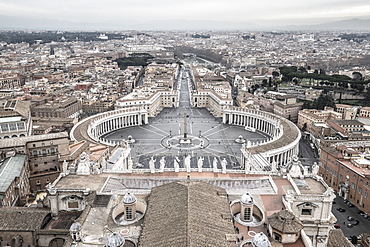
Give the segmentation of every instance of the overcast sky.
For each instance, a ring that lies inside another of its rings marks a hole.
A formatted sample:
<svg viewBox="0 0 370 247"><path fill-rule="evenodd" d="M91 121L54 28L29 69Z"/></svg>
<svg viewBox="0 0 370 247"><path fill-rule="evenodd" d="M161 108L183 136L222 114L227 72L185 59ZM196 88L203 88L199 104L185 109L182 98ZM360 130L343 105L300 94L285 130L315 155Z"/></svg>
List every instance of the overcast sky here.
<svg viewBox="0 0 370 247"><path fill-rule="evenodd" d="M214 20L238 22L251 21L256 22L266 20L283 20L310 19L309 24L314 24L319 19L330 17L356 17L367 16L370 18L370 0L307 0L303 1L297 0L198 0L186 0L182 1L176 0L0 0L0 15L55 19L82 22L91 22L131 20L166 20L175 19L198 20Z"/></svg>

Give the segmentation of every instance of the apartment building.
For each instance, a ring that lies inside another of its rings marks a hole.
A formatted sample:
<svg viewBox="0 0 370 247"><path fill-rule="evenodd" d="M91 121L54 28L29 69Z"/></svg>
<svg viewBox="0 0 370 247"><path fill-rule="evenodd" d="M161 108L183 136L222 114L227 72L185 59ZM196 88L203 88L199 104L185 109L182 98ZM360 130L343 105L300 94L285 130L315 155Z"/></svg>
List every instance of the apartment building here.
<svg viewBox="0 0 370 247"><path fill-rule="evenodd" d="M51 100L49 100L45 103L43 103L36 105L31 106L31 111L32 117L48 117L67 118L76 117L81 113L82 107L81 101L74 97L70 97L68 98L55 98Z"/></svg>
<svg viewBox="0 0 370 247"><path fill-rule="evenodd" d="M276 97L277 102L275 101L273 109L273 113L274 113L283 117L291 121L296 123L298 120L298 114L301 109L302 109L303 103L298 103L296 100L296 96L292 95L280 95Z"/></svg>
<svg viewBox="0 0 370 247"><path fill-rule="evenodd" d="M323 177L325 182L335 190L342 197L346 199L368 214L370 214L370 200L369 196L370 186L370 157L368 153L370 150L370 142L349 142L345 143L341 143L335 146L321 148L319 175Z"/></svg>
<svg viewBox="0 0 370 247"><path fill-rule="evenodd" d="M336 104L335 107L335 111L341 113L342 113L342 118L345 120L352 120L356 119L357 115L358 112L360 107L356 106L354 106L343 104Z"/></svg>
<svg viewBox="0 0 370 247"><path fill-rule="evenodd" d="M315 132L317 124L327 123L326 122L327 120L336 119L342 119L342 114L334 111L332 108L325 108L324 110L310 109L304 109L298 112L298 120L297 125L300 129L304 129L304 125L306 128L305 132L306 131L312 134Z"/></svg>

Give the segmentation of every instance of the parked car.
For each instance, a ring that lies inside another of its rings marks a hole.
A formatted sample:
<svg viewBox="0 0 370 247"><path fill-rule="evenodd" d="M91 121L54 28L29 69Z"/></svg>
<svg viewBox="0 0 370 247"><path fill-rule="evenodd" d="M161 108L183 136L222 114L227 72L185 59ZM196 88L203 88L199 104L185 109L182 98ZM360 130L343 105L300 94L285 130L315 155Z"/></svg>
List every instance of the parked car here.
<svg viewBox="0 0 370 247"><path fill-rule="evenodd" d="M333 228L340 229L340 225L338 224L334 224L333 226L335 227Z"/></svg>
<svg viewBox="0 0 370 247"><path fill-rule="evenodd" d="M349 223L347 225L348 228L352 228L353 226L353 224Z"/></svg>
<svg viewBox="0 0 370 247"><path fill-rule="evenodd" d="M347 220L349 221L353 221L355 219L353 217L349 216L347 216Z"/></svg>
<svg viewBox="0 0 370 247"><path fill-rule="evenodd" d="M347 207L354 207L354 205L350 202L345 203L349 206Z"/></svg>
<svg viewBox="0 0 370 247"><path fill-rule="evenodd" d="M355 220L351 223L354 225L358 225L359 224L359 220Z"/></svg>
<svg viewBox="0 0 370 247"><path fill-rule="evenodd" d="M365 213L362 215L365 219L370 220L370 216L367 214Z"/></svg>
<svg viewBox="0 0 370 247"><path fill-rule="evenodd" d="M346 210L340 207L336 208L336 210L340 212L345 212Z"/></svg>
<svg viewBox="0 0 370 247"><path fill-rule="evenodd" d="M364 211L360 210L356 210L358 211L356 212L362 216L364 213L365 215Z"/></svg>

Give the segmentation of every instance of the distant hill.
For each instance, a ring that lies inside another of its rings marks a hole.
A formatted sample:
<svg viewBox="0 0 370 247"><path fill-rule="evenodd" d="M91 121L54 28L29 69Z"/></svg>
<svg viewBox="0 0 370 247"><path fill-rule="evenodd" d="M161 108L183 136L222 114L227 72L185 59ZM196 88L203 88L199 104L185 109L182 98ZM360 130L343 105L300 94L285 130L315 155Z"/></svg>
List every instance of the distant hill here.
<svg viewBox="0 0 370 247"><path fill-rule="evenodd" d="M299 25L295 26L293 25L289 26L281 27L278 29L293 30L309 30L330 31L341 31L339 30L346 31L370 31L370 19L360 19L354 18L352 19L344 20L327 23L320 24L316 25Z"/></svg>
<svg viewBox="0 0 370 247"><path fill-rule="evenodd" d="M142 21L116 21L101 23L103 22L90 23L92 22L76 22L56 20L46 19L41 19L0 15L0 30L70 30L93 31L102 30L109 31L118 30L116 31L125 30L190 30L194 31L201 30L248 30L253 31L276 30L334 30L352 30L356 31L359 30L370 31L370 19L357 19L355 18L346 20L331 22L315 25L298 25L282 26L266 25L262 26L257 23L248 22L248 23L237 22L198 20L164 20Z"/></svg>

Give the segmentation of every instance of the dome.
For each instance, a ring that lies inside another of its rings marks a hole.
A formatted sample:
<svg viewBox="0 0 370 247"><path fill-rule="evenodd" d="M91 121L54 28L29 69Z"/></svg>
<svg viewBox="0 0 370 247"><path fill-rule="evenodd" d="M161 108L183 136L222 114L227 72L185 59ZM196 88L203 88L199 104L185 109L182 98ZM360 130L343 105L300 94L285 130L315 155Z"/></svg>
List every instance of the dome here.
<svg viewBox="0 0 370 247"><path fill-rule="evenodd" d="M258 247L271 247L271 245L267 237L264 233L261 233L263 232L257 234L253 237L252 242L253 246Z"/></svg>
<svg viewBox="0 0 370 247"><path fill-rule="evenodd" d="M292 233L297 234L302 230L303 226L303 225L299 219L299 218L295 217L295 215L287 210L283 210L275 213L269 217L268 218L269 223L272 228L284 234L291 234Z"/></svg>
<svg viewBox="0 0 370 247"><path fill-rule="evenodd" d="M82 227L80 223L76 222L74 222L70 227L69 231L70 230L72 232L77 232L81 231Z"/></svg>
<svg viewBox="0 0 370 247"><path fill-rule="evenodd" d="M123 237L119 234L115 232L113 232L108 238L108 242L107 246L110 247L118 247L123 245L125 241Z"/></svg>
<svg viewBox="0 0 370 247"><path fill-rule="evenodd" d="M255 203L253 201L253 197L248 193L244 193L241 198L240 201L242 204L251 204Z"/></svg>
<svg viewBox="0 0 370 247"><path fill-rule="evenodd" d="M136 202L137 199L136 198L134 194L130 193L126 193L123 198L123 203L127 204L131 204Z"/></svg>

